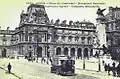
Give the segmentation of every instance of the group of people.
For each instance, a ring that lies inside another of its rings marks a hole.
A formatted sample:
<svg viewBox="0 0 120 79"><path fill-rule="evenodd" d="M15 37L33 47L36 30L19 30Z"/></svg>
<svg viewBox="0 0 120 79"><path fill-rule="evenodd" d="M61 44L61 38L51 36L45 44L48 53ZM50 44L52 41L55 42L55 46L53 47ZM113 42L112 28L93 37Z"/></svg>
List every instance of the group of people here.
<svg viewBox="0 0 120 79"><path fill-rule="evenodd" d="M110 75L111 70L112 71L112 75L115 76L116 76L120 77L120 61L119 63L116 67L116 64L117 63L113 62L111 67L110 63L108 63L108 64L103 61L104 68L107 73L108 71L108 75Z"/></svg>
<svg viewBox="0 0 120 79"><path fill-rule="evenodd" d="M48 65L49 64L48 62L49 60L52 64L52 59L51 58L47 58L47 62L43 56L41 59L41 63L45 63L45 61Z"/></svg>

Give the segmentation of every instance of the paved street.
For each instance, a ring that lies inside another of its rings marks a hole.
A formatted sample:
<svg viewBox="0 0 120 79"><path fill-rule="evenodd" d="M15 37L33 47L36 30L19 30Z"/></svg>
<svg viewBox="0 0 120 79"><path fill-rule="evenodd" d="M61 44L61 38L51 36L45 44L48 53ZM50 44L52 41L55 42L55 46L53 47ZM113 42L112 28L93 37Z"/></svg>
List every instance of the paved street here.
<svg viewBox="0 0 120 79"><path fill-rule="evenodd" d="M112 76L108 76L107 73L103 72L90 71L86 70L82 70L81 68L77 67L76 68L76 73L75 71L76 75L74 76L62 76L51 73L50 72L50 65L44 64L33 62L28 62L27 60L21 59L20 60L14 59L16 60L12 59L0 59L0 67L5 69L1 69L0 70L0 75L1 79L49 79L47 78L52 79L109 79L107 78L112 79L114 78ZM12 69L12 74L7 74L5 70L3 70L6 69L7 71L7 68L6 68L9 62L11 62L12 66L13 66ZM78 60L77 62L79 62Z"/></svg>

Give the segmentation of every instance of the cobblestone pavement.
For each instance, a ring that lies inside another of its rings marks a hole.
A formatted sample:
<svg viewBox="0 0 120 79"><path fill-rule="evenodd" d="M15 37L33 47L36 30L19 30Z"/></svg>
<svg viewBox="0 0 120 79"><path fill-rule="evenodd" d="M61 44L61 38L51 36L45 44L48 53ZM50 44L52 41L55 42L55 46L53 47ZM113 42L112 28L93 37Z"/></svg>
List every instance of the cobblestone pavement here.
<svg viewBox="0 0 120 79"><path fill-rule="evenodd" d="M20 60L14 59L0 59L0 67L4 68L5 69L0 69L0 73L1 75L0 74L1 79L49 79L47 78L52 79L101 79L99 78L104 79L108 79L108 78L109 77L109 79L113 79L113 78L114 77L110 76L107 75L107 73L91 71L83 70L79 68L76 68L76 72L75 70L76 75L74 76L62 76L51 73L50 72L50 65L44 64L33 62L28 62L27 60L21 59ZM6 68L9 62L12 64L12 73L14 74L8 74L4 73L7 71L3 70L8 68Z"/></svg>

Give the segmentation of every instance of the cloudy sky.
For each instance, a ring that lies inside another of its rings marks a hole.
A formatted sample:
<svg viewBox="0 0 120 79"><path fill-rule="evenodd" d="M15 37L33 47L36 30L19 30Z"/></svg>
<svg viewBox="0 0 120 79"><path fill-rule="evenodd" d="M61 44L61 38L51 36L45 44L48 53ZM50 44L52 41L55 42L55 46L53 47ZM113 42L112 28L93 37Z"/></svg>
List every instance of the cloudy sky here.
<svg viewBox="0 0 120 79"><path fill-rule="evenodd" d="M102 8L107 8L107 9L104 13L105 15L108 11L108 6L114 6L119 5L119 0L105 0L107 1L103 0L73 0L75 1L71 0L4 0L0 2L0 23L1 29L6 29L7 25L8 27L9 25L10 29L15 29L13 28L18 27L20 18L19 19L20 15L20 14L22 10L26 10L27 6L28 6L30 5L26 3L34 3L47 2L45 3L52 2L56 3L60 2L59 3L63 2L80 3L94 3L92 2L99 3L106 3L103 5L104 4L93 5L96 6L100 6ZM56 7L58 8L48 7L50 8L46 8L46 11L50 19L51 19L55 20L59 18L62 22L62 20L67 20L67 21L71 20L76 21L83 21L85 19L86 21L90 21L94 23L96 23L95 18L97 17L96 13L97 7L82 8L75 8L71 7L65 8ZM79 4L79 6L84 6L83 4ZM92 6L91 4L90 6Z"/></svg>

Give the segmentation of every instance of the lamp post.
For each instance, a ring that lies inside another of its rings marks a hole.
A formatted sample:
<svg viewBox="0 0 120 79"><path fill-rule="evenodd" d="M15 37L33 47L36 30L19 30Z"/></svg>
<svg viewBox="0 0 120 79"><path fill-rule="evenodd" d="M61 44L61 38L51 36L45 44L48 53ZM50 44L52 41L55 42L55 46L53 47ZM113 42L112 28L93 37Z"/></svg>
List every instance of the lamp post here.
<svg viewBox="0 0 120 79"><path fill-rule="evenodd" d="M99 57L98 64L98 71L101 71L101 67L100 56L100 50L99 48L98 59Z"/></svg>
<svg viewBox="0 0 120 79"><path fill-rule="evenodd" d="M85 57L83 53L83 69L85 69Z"/></svg>

